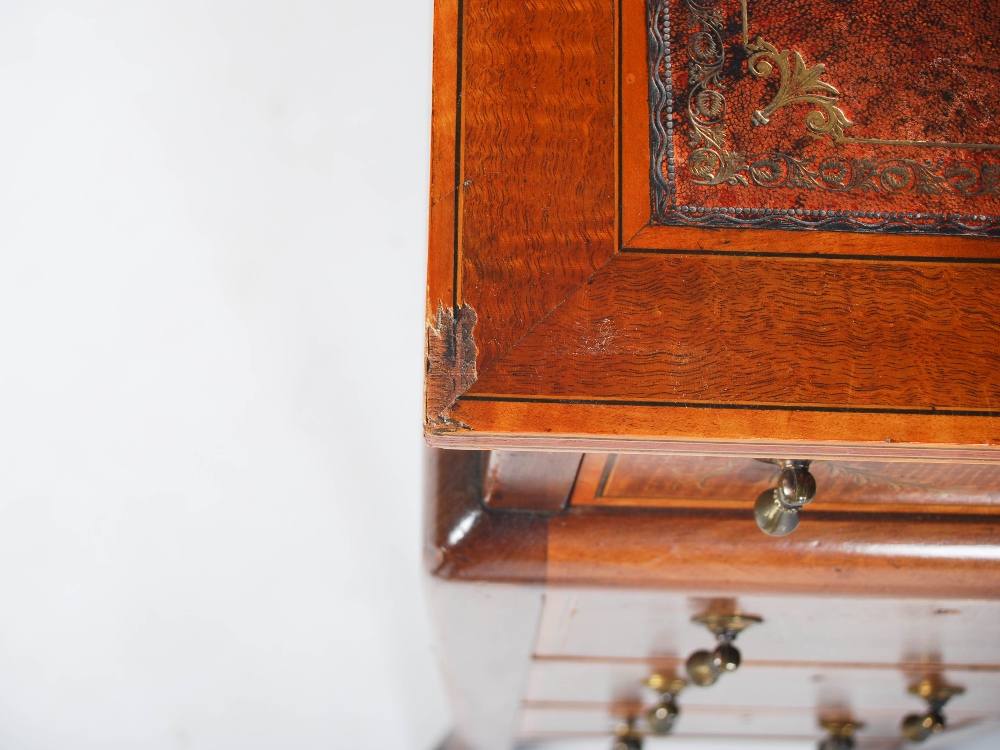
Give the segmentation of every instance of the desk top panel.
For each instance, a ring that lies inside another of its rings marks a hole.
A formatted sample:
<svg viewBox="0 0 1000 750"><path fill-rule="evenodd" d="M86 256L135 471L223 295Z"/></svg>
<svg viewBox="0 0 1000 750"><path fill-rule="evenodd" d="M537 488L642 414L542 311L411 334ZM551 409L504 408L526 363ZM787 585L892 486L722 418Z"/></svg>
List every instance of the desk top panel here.
<svg viewBox="0 0 1000 750"><path fill-rule="evenodd" d="M1000 461L1000 239L991 237L1000 181L992 112L1000 114L995 11L986 0L949 12L950 4L746 0L659 0L621 5L610 0L542 0L532 3L438 0L436 9L425 434L432 444L451 447L690 452L725 455ZM739 162L726 167L720 136Z"/></svg>

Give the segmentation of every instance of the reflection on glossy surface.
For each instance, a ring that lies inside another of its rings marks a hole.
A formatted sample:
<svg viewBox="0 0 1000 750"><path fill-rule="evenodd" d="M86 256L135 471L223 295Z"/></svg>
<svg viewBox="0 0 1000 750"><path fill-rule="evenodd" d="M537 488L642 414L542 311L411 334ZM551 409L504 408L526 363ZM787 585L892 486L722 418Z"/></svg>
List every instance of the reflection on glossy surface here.
<svg viewBox="0 0 1000 750"><path fill-rule="evenodd" d="M846 550L856 554L891 557L907 557L929 559L967 560L979 560L1000 561L1000 545L974 544L963 545L949 544L880 543L870 544L849 544L845 545Z"/></svg>

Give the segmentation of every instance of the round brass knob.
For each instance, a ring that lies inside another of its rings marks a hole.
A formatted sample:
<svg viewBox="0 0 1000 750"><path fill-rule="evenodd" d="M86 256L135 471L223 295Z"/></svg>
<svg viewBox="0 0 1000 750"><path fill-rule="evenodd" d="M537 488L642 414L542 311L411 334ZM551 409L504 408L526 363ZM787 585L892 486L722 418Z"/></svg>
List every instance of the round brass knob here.
<svg viewBox="0 0 1000 750"><path fill-rule="evenodd" d="M945 727L944 717L939 713L932 711L926 714L906 716L902 722L901 729L904 738L912 742L922 742L932 735L943 731Z"/></svg>
<svg viewBox="0 0 1000 750"><path fill-rule="evenodd" d="M720 667L716 665L714 654L706 650L699 650L690 655L686 663L686 670L692 682L698 686L705 687L713 685L718 679L721 673Z"/></svg>
<svg viewBox="0 0 1000 750"><path fill-rule="evenodd" d="M712 654L713 665L721 672L732 672L738 668L741 662L741 655L738 649L729 642L724 642L717 647Z"/></svg>
<svg viewBox="0 0 1000 750"><path fill-rule="evenodd" d="M776 460L768 459L767 462L778 464L781 468L775 488L762 493L755 502L754 515L759 528L767 534L775 536L784 536L794 531L799 522L799 510L814 499L817 488L815 478L809 471L810 461L804 460Z"/></svg>
<svg viewBox="0 0 1000 750"><path fill-rule="evenodd" d="M616 738L613 746L613 750L642 750L642 735L637 729L635 725L635 716L630 716L625 723L620 724L616 729Z"/></svg>
<svg viewBox="0 0 1000 750"><path fill-rule="evenodd" d="M929 724L932 733L941 733L946 727L946 722L943 714L936 711L930 711L925 717L925 723Z"/></svg>
<svg viewBox="0 0 1000 750"><path fill-rule="evenodd" d="M943 731L947 727L942 711L951 698L965 693L963 687L943 683L939 675L924 678L908 687L908 692L922 698L927 702L929 710L923 714L912 714L905 717L901 725L901 731L905 739L914 742L922 742L932 735Z"/></svg>
<svg viewBox="0 0 1000 750"><path fill-rule="evenodd" d="M799 523L799 508L787 505L782 500L778 489L764 491L756 500L754 508L754 515L757 525L764 533L774 536L783 536L789 534L795 530Z"/></svg>
<svg viewBox="0 0 1000 750"><path fill-rule="evenodd" d="M646 719L648 728L653 733L659 735L665 735L671 732L679 714L679 710L675 702L671 700L665 700L648 712Z"/></svg>
<svg viewBox="0 0 1000 750"><path fill-rule="evenodd" d="M808 462L801 462L797 461L783 467L779 476L777 489L780 495L781 502L792 507L800 507L808 503L816 496L816 480L808 470Z"/></svg>
<svg viewBox="0 0 1000 750"><path fill-rule="evenodd" d="M658 672L649 676L643 683L646 686L660 694L665 700L677 696L688 685L685 679L668 674Z"/></svg>
<svg viewBox="0 0 1000 750"><path fill-rule="evenodd" d="M708 612L692 618L692 622L702 625L714 634L718 643L714 651L700 650L692 653L686 663L686 670L692 682L698 686L705 687L713 685L723 673L736 671L741 663L741 653L733 644L734 639L743 631L751 626L763 622L760 617L744 614L724 614L720 612Z"/></svg>

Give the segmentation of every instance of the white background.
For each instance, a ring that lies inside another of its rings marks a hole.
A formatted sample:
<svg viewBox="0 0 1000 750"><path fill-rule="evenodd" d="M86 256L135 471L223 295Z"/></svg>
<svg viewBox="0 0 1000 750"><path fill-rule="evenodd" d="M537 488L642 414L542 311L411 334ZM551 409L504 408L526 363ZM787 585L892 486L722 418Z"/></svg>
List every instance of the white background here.
<svg viewBox="0 0 1000 750"><path fill-rule="evenodd" d="M0 748L431 748L446 734L450 717L435 663L420 582L421 389L430 98L431 3L427 0L384 2L44 2L0 2L0 685Z"/></svg>
<svg viewBox="0 0 1000 750"><path fill-rule="evenodd" d="M421 388L432 6L429 0L248 2L193 1L61 2L0 2L0 636L0 748L406 748L429 750L447 733L450 716L436 666L420 583Z"/></svg>

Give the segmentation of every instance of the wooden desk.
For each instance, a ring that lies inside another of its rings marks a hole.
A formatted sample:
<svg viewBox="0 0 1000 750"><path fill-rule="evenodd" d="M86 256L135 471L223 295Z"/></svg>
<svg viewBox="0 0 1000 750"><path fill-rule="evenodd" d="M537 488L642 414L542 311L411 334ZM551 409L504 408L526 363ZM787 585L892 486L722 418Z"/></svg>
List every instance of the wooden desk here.
<svg viewBox="0 0 1000 750"><path fill-rule="evenodd" d="M770 0L508 1L439 0L436 5L425 434L432 447L428 562L459 723L455 746L509 747L514 737L606 733L652 699L635 686L640 672L678 668L698 631L688 618L713 602L765 618L746 634L746 665L708 690L685 689L675 732L729 736L817 737L819 719L848 716L867 722L858 744L890 742L903 715L922 705L904 689L922 676L968 688L947 710L971 726L996 715L1000 653L993 623L1000 582L997 516L1000 433L1000 139L989 113L1000 110L1000 22L990 3L842 2L790 6ZM778 538L761 534L769 501L797 518L812 484L800 529ZM599 613L617 607L665 641L633 640L631 626ZM877 630L880 653L858 651ZM962 642L976 645L978 661L960 656ZM561 648L562 631L580 647ZM829 679L837 690L810 689Z"/></svg>

